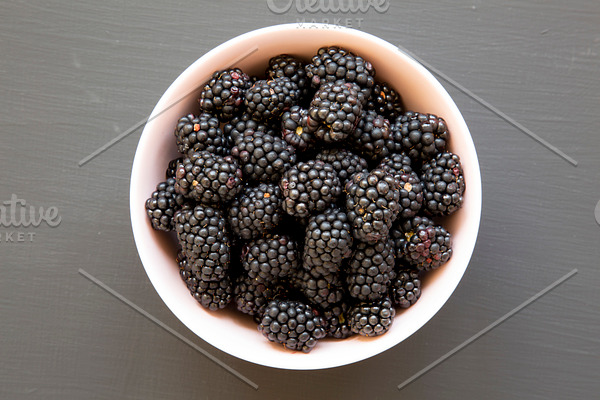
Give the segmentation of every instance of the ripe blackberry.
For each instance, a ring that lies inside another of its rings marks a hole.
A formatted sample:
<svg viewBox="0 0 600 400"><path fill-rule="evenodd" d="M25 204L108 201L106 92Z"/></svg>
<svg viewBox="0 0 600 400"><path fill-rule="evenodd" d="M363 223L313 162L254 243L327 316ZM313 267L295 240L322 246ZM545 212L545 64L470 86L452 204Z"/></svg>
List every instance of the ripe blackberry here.
<svg viewBox="0 0 600 400"><path fill-rule="evenodd" d="M297 85L300 92L300 98L305 98L308 92L308 84L304 63L300 60L288 54L281 54L271 58L265 73L268 79L273 79L281 77L286 77L288 78Z"/></svg>
<svg viewBox="0 0 600 400"><path fill-rule="evenodd" d="M209 82L204 86L200 96L199 104L201 110L211 113L217 116L221 122L230 120L241 111L244 105L245 92L251 85L250 77L238 68L233 68L214 72Z"/></svg>
<svg viewBox="0 0 600 400"><path fill-rule="evenodd" d="M434 226L434 222L428 218L423 216L417 216L407 219L397 219L390 230L390 237L393 241L396 252L395 254L397 259L403 259L405 255L407 239L408 239L414 235L417 228L421 225L425 227Z"/></svg>
<svg viewBox="0 0 600 400"><path fill-rule="evenodd" d="M272 300L267 306L258 328L259 331L270 341L282 344L286 348L292 350L300 350L306 353L310 352L321 338L326 336L325 325L325 321L319 316L307 305L297 301L279 300Z"/></svg>
<svg viewBox="0 0 600 400"><path fill-rule="evenodd" d="M350 325L352 332L364 336L378 336L387 332L390 328L393 322L396 313L392 301L388 296L382 299L374 302L364 302L352 308L349 313Z"/></svg>
<svg viewBox="0 0 600 400"><path fill-rule="evenodd" d="M391 291L390 296L393 303L394 304L402 308L407 308L416 303L421 295L421 286L420 273L413 269L406 268L398 270L396 278L391 282Z"/></svg>
<svg viewBox="0 0 600 400"><path fill-rule="evenodd" d="M382 240L387 237L392 224L400 212L400 189L397 180L385 169L377 168L368 173L357 173L345 184L346 200L346 209L353 228L353 234L355 238L361 241L372 243Z"/></svg>
<svg viewBox="0 0 600 400"><path fill-rule="evenodd" d="M419 270L429 270L436 269L447 262L452 257L452 240L451 235L443 226L420 224L413 231L405 232L406 242L404 249L404 260Z"/></svg>
<svg viewBox="0 0 600 400"><path fill-rule="evenodd" d="M242 251L242 266L250 278L261 282L268 283L284 278L293 273L299 268L299 256L296 242L288 236L276 234L269 234L262 238L256 239L249 242L245 245Z"/></svg>
<svg viewBox="0 0 600 400"><path fill-rule="evenodd" d="M342 301L345 295L344 286L338 275L333 273L325 276L313 274L309 271L303 269L298 271L293 282L311 305L322 310L327 310L333 305Z"/></svg>
<svg viewBox="0 0 600 400"><path fill-rule="evenodd" d="M183 161L183 157L179 157L170 161L167 168L165 172L165 175L167 179L172 178L176 179L176 176L177 164L182 162Z"/></svg>
<svg viewBox="0 0 600 400"><path fill-rule="evenodd" d="M445 152L440 154L435 158L423 165L421 177L424 186L423 190L424 194L424 207L427 213L434 216L446 216L452 214L462 206L465 187L465 183L462 166L458 155L449 152Z"/></svg>
<svg viewBox="0 0 600 400"><path fill-rule="evenodd" d="M287 77L281 77L273 79L265 80L260 80L254 83L246 92L245 96L246 112L254 119L262 121L278 120L284 112L297 103L300 95L297 84L293 82Z"/></svg>
<svg viewBox="0 0 600 400"><path fill-rule="evenodd" d="M178 211L174 217L175 229L179 243L191 268L199 274L200 279L207 281L220 280L226 276L230 262L230 240L226 230L226 222L221 211L213 207L198 204L194 207L187 206Z"/></svg>
<svg viewBox="0 0 600 400"><path fill-rule="evenodd" d="M280 186L284 198L283 209L290 215L300 217L306 217L313 213L324 211L328 206L336 201L341 194L342 189L338 177L332 165L330 164L315 160L310 160L306 162L299 162L283 174L280 182Z"/></svg>
<svg viewBox="0 0 600 400"><path fill-rule="evenodd" d="M349 150L337 148L331 148L329 149L324 149L316 155L316 160L322 161L331 164L335 170L342 186L343 187L351 176L358 172L364 172L368 171L368 164L366 160Z"/></svg>
<svg viewBox="0 0 600 400"><path fill-rule="evenodd" d="M320 214L310 217L305 230L305 235L303 257L303 267L311 271L315 275L325 276L336 273L340 270L343 260L352 254L353 236L352 238L351 227L346 212L336 207L332 207Z"/></svg>
<svg viewBox="0 0 600 400"><path fill-rule="evenodd" d="M374 85L375 70L371 63L345 49L334 46L319 48L316 55L312 58L311 63L306 65L306 75L314 88L318 88L326 82L333 82L339 80L356 83L362 89L365 98L368 98Z"/></svg>
<svg viewBox="0 0 600 400"><path fill-rule="evenodd" d="M267 283L251 278L246 274L241 274L237 278L234 290L234 302L237 309L243 313L253 316L256 322L259 323L266 306L271 300L285 298L288 296L289 290L288 286L281 281L271 282Z"/></svg>
<svg viewBox="0 0 600 400"><path fill-rule="evenodd" d="M323 319L325 320L327 327L327 337L331 337L337 339L344 339L353 335L353 333L349 325L348 314L350 307L347 302L343 301L331 306L327 309L323 311Z"/></svg>
<svg viewBox="0 0 600 400"><path fill-rule="evenodd" d="M253 132L263 132L273 136L278 136L278 130L274 128L271 124L254 120L248 113L242 113L242 114L235 116L232 120L223 125L223 131L228 140L232 145L236 145L244 137L247 130Z"/></svg>
<svg viewBox="0 0 600 400"><path fill-rule="evenodd" d="M284 172L292 166L296 161L295 149L281 138L277 136L273 136L267 133L256 131L246 130L243 136L236 145L232 148L231 153L239 162L242 169L244 178L249 181L268 182L278 182Z"/></svg>
<svg viewBox="0 0 600 400"><path fill-rule="evenodd" d="M242 189L242 172L239 168L237 162L230 156L223 157L206 151L199 151L185 157L177 166L175 190L186 197L204 204L216 204L230 202Z"/></svg>
<svg viewBox="0 0 600 400"><path fill-rule="evenodd" d="M373 110L365 110L362 114L359 122L355 131L351 136L352 145L354 150L368 159L374 161L378 161L389 154L390 152L386 143L390 140L391 134L391 125L388 119Z"/></svg>
<svg viewBox="0 0 600 400"><path fill-rule="evenodd" d="M192 114L185 115L179 119L174 132L178 151L183 154L191 154L192 152L204 150L224 156L228 154L230 150L230 146L219 125L219 120L211 114L204 112L197 116Z"/></svg>
<svg viewBox="0 0 600 400"><path fill-rule="evenodd" d="M425 114L411 111L407 111L401 117L397 118L392 127L392 134L393 140L387 142L389 151L393 153L404 152L412 159L414 166L419 166L433 158L439 153L445 151L449 135L444 119L432 114Z"/></svg>
<svg viewBox="0 0 600 400"><path fill-rule="evenodd" d="M145 205L147 214L150 219L152 226L155 230L170 231L174 228L173 219L175 213L186 202L182 195L175 192L175 179L169 177L167 180L158 184L155 191L152 193L151 197L146 200Z"/></svg>
<svg viewBox="0 0 600 400"><path fill-rule="evenodd" d="M395 277L394 267L395 263L393 242L388 239L372 244L358 243L349 261L346 273L346 281L349 295L354 298L362 301L379 299L387 295L390 283Z"/></svg>
<svg viewBox="0 0 600 400"><path fill-rule="evenodd" d="M412 171L410 158L403 153L399 154L394 154L383 159L378 168L385 168L392 172L400 187L400 209L399 218L410 218L416 215L422 207L423 201L423 185L417 173Z"/></svg>
<svg viewBox="0 0 600 400"><path fill-rule="evenodd" d="M308 114L308 110L296 105L292 107L287 111L283 113L281 120L282 136L284 140L298 150L303 151L312 146L315 140L314 134L310 132Z"/></svg>
<svg viewBox="0 0 600 400"><path fill-rule="evenodd" d="M312 100L308 109L309 123L309 127L317 139L329 143L343 141L354 132L358 124L362 111L362 104L360 103L358 93L355 86L344 81L338 81L334 82L329 82L321 85ZM316 128L313 128L313 123Z"/></svg>
<svg viewBox="0 0 600 400"><path fill-rule="evenodd" d="M260 183L258 186L247 186L232 202L227 211L229 224L233 232L242 239L252 239L257 238L274 229L280 222L282 216L281 207L282 200L280 188L275 184Z"/></svg>
<svg viewBox="0 0 600 400"><path fill-rule="evenodd" d="M395 91L391 85L385 82L376 82L369 97L365 106L365 109L374 111L378 114L383 116L391 120L394 120L402 114L402 102L399 93Z"/></svg>

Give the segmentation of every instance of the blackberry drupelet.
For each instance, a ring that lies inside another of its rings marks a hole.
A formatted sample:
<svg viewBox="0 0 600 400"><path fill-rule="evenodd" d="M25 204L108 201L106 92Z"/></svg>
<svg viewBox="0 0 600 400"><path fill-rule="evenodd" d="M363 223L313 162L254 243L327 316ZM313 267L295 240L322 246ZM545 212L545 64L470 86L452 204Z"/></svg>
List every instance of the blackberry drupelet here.
<svg viewBox="0 0 600 400"><path fill-rule="evenodd" d="M272 300L267 306L258 328L259 331L270 341L282 344L286 348L292 350L300 350L306 353L310 352L321 338L326 337L325 322L322 317L318 316L308 305L297 301L279 300Z"/></svg>
<svg viewBox="0 0 600 400"><path fill-rule="evenodd" d="M176 180L172 178L168 178L167 180L158 184L155 191L152 193L151 197L146 200L145 204L146 212L150 219L152 226L155 230L170 231L174 228L173 219L175 214L185 202L184 197L176 192L175 187Z"/></svg>
<svg viewBox="0 0 600 400"><path fill-rule="evenodd" d="M287 298L289 291L288 285L283 281L269 282L268 284L250 277L244 273L237 277L236 283L234 289L234 302L237 309L243 313L254 317L254 320L259 323L266 306L271 300L278 299Z"/></svg>
<svg viewBox="0 0 600 400"><path fill-rule="evenodd" d="M273 136L278 136L278 131L279 127L276 128L270 124L254 120L248 113L242 113L242 114L235 116L232 120L223 125L223 131L228 140L232 145L236 145L244 137L247 130L251 132L263 132Z"/></svg>
<svg viewBox="0 0 600 400"><path fill-rule="evenodd" d="M424 207L427 213L433 216L448 216L455 212L462 206L465 187L465 183L462 166L458 155L449 152L445 152L440 154L435 158L423 165L422 169L421 178L424 186L423 190L424 194Z"/></svg>
<svg viewBox="0 0 600 400"><path fill-rule="evenodd" d="M395 277L395 273L394 269L395 263L393 242L388 239L372 244L358 243L349 261L346 271L346 280L348 292L350 296L361 301L372 300L376 300L386 296L389 290L390 283Z"/></svg>
<svg viewBox="0 0 600 400"><path fill-rule="evenodd" d="M219 125L219 120L211 114L204 112L197 116L192 114L185 115L179 119L174 132L178 151L183 154L191 154L192 152L204 150L223 156L228 155L230 151L230 144L224 135Z"/></svg>
<svg viewBox="0 0 600 400"><path fill-rule="evenodd" d="M311 102L308 110L309 124L310 130L318 140L328 143L343 141L354 132L358 124L362 111L362 105L359 100L359 95L355 85L342 81L324 83L317 91Z"/></svg>
<svg viewBox="0 0 600 400"><path fill-rule="evenodd" d="M421 295L421 283L419 271L408 268L398 270L396 278L391 282L391 291L390 296L393 304L402 308L408 308L417 302Z"/></svg>
<svg viewBox="0 0 600 400"><path fill-rule="evenodd" d="M366 158L372 161L378 161L389 154L390 152L386 143L391 139L391 125L389 120L383 116L378 114L373 110L366 110L362 112L360 120L355 131L351 136L351 144L354 150L361 154Z"/></svg>
<svg viewBox="0 0 600 400"><path fill-rule="evenodd" d="M333 166L330 164L315 160L310 160L306 162L299 162L284 173L280 181L280 186L284 198L283 205L283 209L290 215L298 217L307 217L311 214L324 211L330 205L337 201L341 194L342 190L339 180Z"/></svg>
<svg viewBox="0 0 600 400"><path fill-rule="evenodd" d="M233 233L242 239L254 239L262 236L279 225L283 214L281 206L282 202L281 191L278 185L274 184L261 183L256 186L246 186L243 190L231 203L227 211L229 225Z"/></svg>
<svg viewBox="0 0 600 400"><path fill-rule="evenodd" d="M436 269L447 262L452 257L452 240L451 235L443 226L422 224L415 227L413 231L405 232L406 242L404 250L404 260L419 270L429 270Z"/></svg>
<svg viewBox="0 0 600 400"><path fill-rule="evenodd" d="M200 96L199 103L201 110L211 113L217 116L221 122L230 120L241 111L244 105L245 92L251 85L251 81L250 77L238 68L233 68L214 72L209 82L204 86Z"/></svg>
<svg viewBox="0 0 600 400"><path fill-rule="evenodd" d="M300 94L297 84L286 77L281 77L273 79L265 80L260 80L256 82L246 91L245 96L246 111L254 120L265 121L278 120L285 111L289 109L298 102Z"/></svg>
<svg viewBox="0 0 600 400"><path fill-rule="evenodd" d="M369 97L365 106L365 109L374 111L378 114L383 116L391 120L394 120L402 114L402 101L399 93L395 91L391 85L385 82L376 82Z"/></svg>
<svg viewBox="0 0 600 400"><path fill-rule="evenodd" d="M421 210L423 203L423 185L417 173L412 170L410 158L403 153L399 154L393 154L383 159L378 168L384 168L388 170L392 173L399 184L400 188L400 209L399 218L410 218L414 216Z"/></svg>
<svg viewBox="0 0 600 400"><path fill-rule="evenodd" d="M306 73L304 63L300 60L289 54L281 54L271 58L265 73L268 79L273 79L281 77L286 77L288 78L297 85L300 92L300 98L305 98L307 97L309 85L306 77Z"/></svg>
<svg viewBox="0 0 600 400"><path fill-rule="evenodd" d="M187 156L177 165L176 176L175 190L186 197L204 204L221 204L231 201L242 189L242 172L239 168L235 160L230 156L223 157L206 151L199 151Z"/></svg>
<svg viewBox="0 0 600 400"><path fill-rule="evenodd" d="M449 133L444 119L432 114L425 114L411 111L407 111L401 116L397 118L392 126L392 136L393 140L387 142L389 151L393 153L405 152L410 157L413 162L413 166L417 167L428 161L446 149L446 145L449 137Z"/></svg>
<svg viewBox="0 0 600 400"><path fill-rule="evenodd" d="M173 178L175 179L176 177L177 164L182 162L183 161L183 157L179 157L170 161L167 168L165 172L166 179Z"/></svg>
<svg viewBox="0 0 600 400"><path fill-rule="evenodd" d="M282 138L258 131L245 130L244 135L232 149L231 154L238 160L242 170L244 178L249 181L260 182L279 182L282 174L292 166L296 161L296 156L294 147L285 142Z"/></svg>
<svg viewBox="0 0 600 400"><path fill-rule="evenodd" d="M327 309L323 311L323 319L325 320L327 327L327 337L338 339L344 339L353 335L354 334L349 326L348 313L350 307L347 302L343 301L331 306Z"/></svg>
<svg viewBox="0 0 600 400"><path fill-rule="evenodd" d="M403 259L405 255L407 239L413 236L418 226L422 225L426 227L430 226L434 226L434 222L426 217L417 215L415 217L407 219L397 219L390 230L390 237L394 243L394 247L396 251L395 255L397 259Z"/></svg>
<svg viewBox="0 0 600 400"><path fill-rule="evenodd" d="M368 164L366 160L358 155L346 149L336 148L326 148L316 155L316 160L322 161L331 164L335 170L342 186L343 187L351 176L358 172L368 172Z"/></svg>
<svg viewBox="0 0 600 400"><path fill-rule="evenodd" d="M390 328L393 322L396 313L392 301L389 297L385 297L377 302L364 302L352 308L349 313L350 326L353 333L368 337L381 335L387 332Z"/></svg>
<svg viewBox="0 0 600 400"><path fill-rule="evenodd" d="M380 241L387 237L393 222L397 217L400 211L400 185L390 172L385 169L377 168L368 173L357 173L345 185L347 213L351 223L354 237L361 241L372 243Z"/></svg>
<svg viewBox="0 0 600 400"><path fill-rule="evenodd" d="M292 107L282 115L281 122L282 136L284 140L298 150L303 151L309 148L314 144L315 140L314 134L310 132L311 129L308 125L309 121L308 114L308 110L296 105Z"/></svg>
<svg viewBox="0 0 600 400"><path fill-rule="evenodd" d="M267 284L282 279L296 272L299 266L299 256L296 242L288 236L276 234L269 234L262 238L256 239L249 242L245 245L242 251L242 266L250 278Z"/></svg>

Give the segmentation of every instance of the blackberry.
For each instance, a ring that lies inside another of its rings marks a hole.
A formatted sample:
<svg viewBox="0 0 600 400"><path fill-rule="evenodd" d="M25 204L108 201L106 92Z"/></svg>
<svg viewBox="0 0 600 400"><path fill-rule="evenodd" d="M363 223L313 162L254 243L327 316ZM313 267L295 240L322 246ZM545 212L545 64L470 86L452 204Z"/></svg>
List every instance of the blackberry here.
<svg viewBox="0 0 600 400"><path fill-rule="evenodd" d="M355 86L344 81L337 81L323 84L318 90L312 100L308 109L309 123L309 127L317 139L328 143L344 141L348 136L354 132L358 124L362 111L362 106Z"/></svg>
<svg viewBox="0 0 600 400"><path fill-rule="evenodd" d="M175 190L186 197L204 204L216 204L228 202L234 198L242 189L242 172L239 168L235 160L230 156L223 157L206 151L199 151L191 154L183 159L181 163L178 163L176 174Z"/></svg>
<svg viewBox="0 0 600 400"><path fill-rule="evenodd" d="M200 95L199 104L201 110L211 113L217 116L221 122L230 120L241 111L244 105L245 92L251 85L250 77L238 68L233 68L214 72L209 82L204 86Z"/></svg>
<svg viewBox="0 0 600 400"><path fill-rule="evenodd" d="M152 193L151 197L146 200L145 206L147 214L150 219L152 226L155 230L170 231L173 229L173 218L175 213L186 202L182 195L175 192L175 179L169 177L167 180L158 184L155 191Z"/></svg>
<svg viewBox="0 0 600 400"><path fill-rule="evenodd" d="M282 138L258 131L245 130L244 135L232 149L230 154L238 159L242 169L244 178L250 181L267 182L278 182L284 172L292 166L296 161L296 156L294 147L285 142Z"/></svg>
<svg viewBox="0 0 600 400"><path fill-rule="evenodd" d="M176 174L177 166L178 163L182 163L183 159L183 157L179 157L170 161L166 170L165 173L166 178L176 178Z"/></svg>
<svg viewBox="0 0 600 400"><path fill-rule="evenodd" d="M311 63L306 65L306 75L314 88L318 88L327 82L333 82L339 80L356 83L363 91L365 98L368 98L374 85L375 70L371 63L345 49L335 46L320 48L315 56L312 58Z"/></svg>
<svg viewBox="0 0 600 400"><path fill-rule="evenodd" d="M391 126L390 121L373 110L364 110L356 129L351 137L352 147L358 152L368 159L374 161L378 161L389 154L390 152L386 143L391 139Z"/></svg>
<svg viewBox="0 0 600 400"><path fill-rule="evenodd" d="M285 277L293 273L298 269L299 263L299 256L296 242L288 236L276 234L269 234L262 238L256 239L249 242L245 245L242 251L242 266L250 278L262 282L267 283L272 282Z"/></svg>
<svg viewBox="0 0 600 400"><path fill-rule="evenodd" d="M389 297L385 297L377 302L368 302L362 303L352 308L349 313L350 327L353 333L368 337L381 335L387 332L390 328L393 322L396 313L392 301Z"/></svg>
<svg viewBox="0 0 600 400"><path fill-rule="evenodd" d="M230 249L231 243L226 230L226 221L221 212L217 209L210 206L197 205L194 207L186 206L175 214L174 221L178 240L187 259L187 262L195 273L199 274L200 279L207 281L220 280L225 277L229 268L231 254Z"/></svg>
<svg viewBox="0 0 600 400"><path fill-rule="evenodd" d="M417 173L412 171L410 158L404 154L394 154L383 159L378 167L388 169L392 173L399 184L400 190L400 210L399 217L404 219L414 217L420 210L423 203L423 185Z"/></svg>
<svg viewBox="0 0 600 400"><path fill-rule="evenodd" d="M349 325L348 314L350 307L346 302L343 301L331 306L327 309L323 311L323 319L325 320L327 327L327 337L331 337L337 339L344 339L353 335L353 333Z"/></svg>
<svg viewBox="0 0 600 400"><path fill-rule="evenodd" d="M445 122L442 118L432 114L425 114L411 111L407 111L401 117L397 118L392 127L392 136L393 140L387 142L388 148L390 152L405 152L412 160L414 166L419 166L433 158L439 153L445 151L449 133Z"/></svg>
<svg viewBox="0 0 600 400"><path fill-rule="evenodd" d="M322 310L327 310L334 304L341 302L345 295L344 285L337 274L330 274L325 276L319 275L314 275L309 271L300 269L295 277L294 283L309 303L313 306Z"/></svg>
<svg viewBox="0 0 600 400"><path fill-rule="evenodd" d="M405 232L406 242L404 249L404 260L419 270L431 270L436 269L447 262L452 257L452 240L451 235L443 226L421 224L415 227L414 231Z"/></svg>
<svg viewBox="0 0 600 400"><path fill-rule="evenodd" d="M416 303L421 295L421 285L420 274L418 271L408 268L398 270L396 278L391 282L391 292L390 296L394 304L402 308L407 308Z"/></svg>
<svg viewBox="0 0 600 400"><path fill-rule="evenodd" d="M343 260L352 254L353 237L351 231L351 226L348 220L346 213L336 207L333 207L320 214L310 217L305 230L305 235L303 257L303 266L314 274L324 276L336 273L340 270Z"/></svg>
<svg viewBox="0 0 600 400"><path fill-rule="evenodd" d="M265 74L268 79L273 79L281 77L286 77L288 78L297 85L300 92L300 98L304 98L307 97L308 91L308 84L304 63L300 60L288 54L281 54L271 58Z"/></svg>
<svg viewBox="0 0 600 400"><path fill-rule="evenodd" d="M415 233L416 229L422 224L424 227L433 226L434 222L428 218L423 216L417 216L407 219L397 219L390 230L390 238L393 240L396 251L395 255L397 259L403 259L405 255L407 238L412 237Z"/></svg>
<svg viewBox="0 0 600 400"><path fill-rule="evenodd" d="M299 162L283 174L280 183L284 200L283 203L283 209L290 215L298 217L306 217L313 213L324 211L329 205L337 201L342 191L340 183L334 168L330 164L315 160L310 160L306 162Z"/></svg>
<svg viewBox="0 0 600 400"><path fill-rule="evenodd" d="M244 137L247 130L250 132L263 132L273 136L278 136L278 131L270 124L254 120L247 112L234 117L235 118L223 125L223 131L225 135L232 144L232 146L236 144Z"/></svg>
<svg viewBox="0 0 600 400"><path fill-rule="evenodd" d="M197 116L190 114L184 116L179 119L174 132L178 151L183 154L191 154L192 152L204 150L224 156L228 154L230 150L230 146L219 125L219 119L208 113L202 113Z"/></svg>
<svg viewBox="0 0 600 400"><path fill-rule="evenodd" d="M250 239L257 238L274 229L280 222L282 216L281 209L282 198L280 188L275 184L260 183L258 186L248 186L232 201L227 212L229 224L233 232L242 239Z"/></svg>
<svg viewBox="0 0 600 400"><path fill-rule="evenodd" d="M364 172L368 171L368 164L365 159L345 149L333 148L329 149L324 149L316 155L316 160L322 161L331 164L335 170L342 186L343 187L351 176L358 172Z"/></svg>
<svg viewBox="0 0 600 400"><path fill-rule="evenodd" d="M446 216L455 212L462 206L465 187L465 183L462 166L458 155L449 152L445 152L440 154L429 162L423 165L421 177L424 185L424 207L427 213L434 216Z"/></svg>
<svg viewBox="0 0 600 400"><path fill-rule="evenodd" d="M353 234L355 238L361 241L372 243L379 241L387 237L392 224L400 212L400 190L398 181L385 169L377 168L368 173L357 173L345 185L347 213L353 227Z"/></svg>
<svg viewBox="0 0 600 400"><path fill-rule="evenodd" d="M362 301L379 299L387 295L390 283L395 277L394 267L395 263L393 242L388 239L372 244L358 243L349 261L346 273L346 281L349 295L354 298Z"/></svg>
<svg viewBox="0 0 600 400"><path fill-rule="evenodd" d="M385 82L376 82L369 97L365 106L365 109L374 111L378 114L390 119L390 120L394 120L402 114L402 102L399 93L395 91L391 85Z"/></svg>
<svg viewBox="0 0 600 400"><path fill-rule="evenodd" d="M278 281L266 283L252 278L245 274L241 274L237 279L234 289L234 296L233 300L237 309L243 313L253 316L256 322L259 323L266 306L270 301L275 299L284 298L288 296L289 289L286 284Z"/></svg>
<svg viewBox="0 0 600 400"><path fill-rule="evenodd" d="M282 136L284 140L298 150L303 151L312 146L315 140L314 134L310 133L308 111L300 106L297 105L292 107L287 111L283 113L281 120Z"/></svg>
<svg viewBox="0 0 600 400"><path fill-rule="evenodd" d="M319 316L307 305L297 301L279 300L274 300L269 302L259 325L258 330L270 341L282 344L286 348L292 350L300 350L306 353L310 352L321 338L326 336L325 325L325 321Z"/></svg>
<svg viewBox="0 0 600 400"><path fill-rule="evenodd" d="M263 121L278 120L284 112L297 103L300 95L297 84L293 82L287 77L281 77L273 79L265 80L260 80L254 83L246 92L245 96L246 112L254 119Z"/></svg>
<svg viewBox="0 0 600 400"><path fill-rule="evenodd" d="M195 271L187 261L187 258L181 250L177 256L176 260L179 265L181 278L185 283L192 296L203 306L213 311L226 307L231 301L233 297L233 285L228 275L222 279L218 281L206 281L202 280L200 275Z"/></svg>

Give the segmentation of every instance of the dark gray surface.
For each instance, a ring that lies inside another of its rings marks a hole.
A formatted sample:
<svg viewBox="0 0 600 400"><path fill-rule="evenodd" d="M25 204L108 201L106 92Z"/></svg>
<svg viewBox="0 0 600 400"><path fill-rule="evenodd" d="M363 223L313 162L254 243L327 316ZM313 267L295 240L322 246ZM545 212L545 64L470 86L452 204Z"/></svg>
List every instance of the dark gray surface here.
<svg viewBox="0 0 600 400"><path fill-rule="evenodd" d="M0 124L2 128L0 201L9 201L13 193L34 207L57 207L62 220L58 227L0 227L1 277L0 399L41 399L290 398L381 398L592 399L600 392L600 280L598 270L600 228L593 215L600 197L598 119L600 100L600 3L593 1L455 1L442 5L432 1L393 2L385 13L331 14L271 13L266 1L232 2L86 1L4 1L0 7ZM310 372L281 371L253 365L219 352L190 333L163 304L146 277L133 243L128 212L129 173L141 128L81 168L78 162L147 116L166 88L187 66L215 45L252 29L284 22L297 22L298 18L322 22L324 18L358 28L405 48L574 159L575 167L442 79L470 126L480 159L484 194L483 215L478 242L468 271L452 298L426 326L400 345L368 361L330 370ZM257 392L78 273L81 268L259 385ZM574 269L577 274L401 390L397 386Z"/></svg>

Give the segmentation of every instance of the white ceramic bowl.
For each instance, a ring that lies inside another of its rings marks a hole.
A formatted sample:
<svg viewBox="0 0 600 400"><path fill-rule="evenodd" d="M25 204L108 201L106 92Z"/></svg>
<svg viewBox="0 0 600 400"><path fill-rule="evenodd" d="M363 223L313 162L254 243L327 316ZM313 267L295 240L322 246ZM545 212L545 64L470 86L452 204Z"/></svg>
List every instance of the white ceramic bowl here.
<svg viewBox="0 0 600 400"><path fill-rule="evenodd" d="M201 57L181 74L162 96L151 115L140 138L132 169L130 192L130 212L135 241L142 263L151 282L166 305L188 328L208 343L229 354L254 363L277 368L304 370L328 368L349 364L374 356L396 345L418 330L440 310L457 286L467 267L475 244L479 226L482 200L480 171L474 144L464 120L454 102L438 81L422 66L390 43L362 31L319 24L286 24L259 29L242 35L226 42ZM445 119L451 133L449 149L459 155L463 163L466 186L464 206L444 223L453 236L453 256L447 264L426 276L420 300L410 308L399 312L390 330L384 335L372 338L356 336L343 340L321 340L310 353L293 352L268 341L260 334L251 318L230 310L211 312L206 310L193 299L179 275L175 260L176 248L174 236L153 230L146 215L144 204L159 182L164 180L164 172L169 161L177 156L173 132L176 122L182 115L197 111L200 89L215 70L236 66L250 74L262 74L270 57L284 52L309 59L321 46L337 45L348 49L368 60L376 67L376 79L388 82L401 93L406 109L437 114Z"/></svg>

